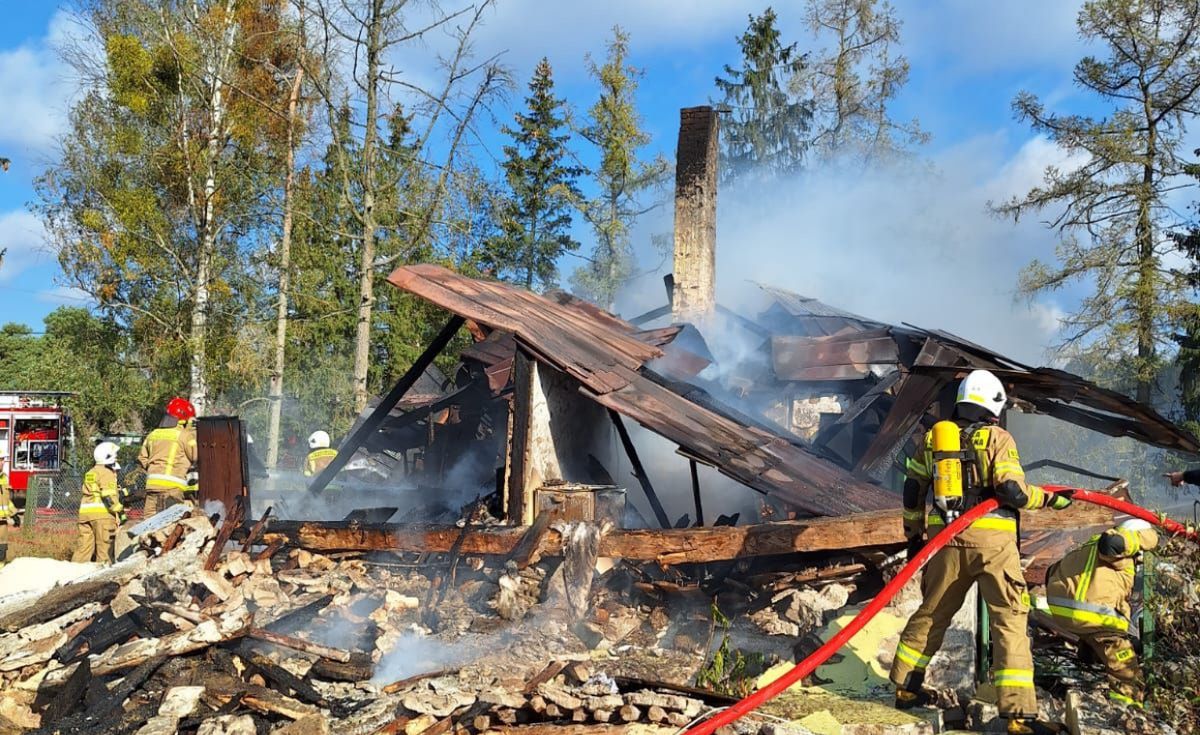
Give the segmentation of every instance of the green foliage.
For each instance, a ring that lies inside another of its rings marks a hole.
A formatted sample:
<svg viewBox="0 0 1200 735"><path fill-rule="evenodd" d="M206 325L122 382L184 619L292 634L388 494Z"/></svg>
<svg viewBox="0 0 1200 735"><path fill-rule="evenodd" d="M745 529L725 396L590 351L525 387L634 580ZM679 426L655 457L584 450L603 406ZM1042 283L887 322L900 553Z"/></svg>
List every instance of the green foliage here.
<svg viewBox="0 0 1200 735"><path fill-rule="evenodd" d="M715 625L721 632L721 643L709 660L696 674L696 686L719 694L741 698L754 691L757 678L765 669L765 659L762 653L754 652L747 655L731 646L729 630L731 626L730 620L722 613L714 602L710 611Z"/></svg>
<svg viewBox="0 0 1200 735"><path fill-rule="evenodd" d="M1152 592L1147 604L1155 619L1153 654L1145 663L1147 708L1181 733L1200 733L1200 661L1195 654L1200 643L1200 587L1197 583L1200 573L1200 552L1195 543L1181 538L1172 538L1153 555L1156 561Z"/></svg>
<svg viewBox="0 0 1200 735"><path fill-rule="evenodd" d="M777 15L770 7L762 15L749 17L748 29L737 39L743 57L739 68L725 65L725 77L717 77L715 82L723 97L722 103L731 111L722 121L724 163L722 169L726 179L733 179L752 172L762 176L781 176L795 173L802 169L808 145L808 133L813 117L813 103L801 100L789 90L793 79L807 68L805 56L797 51L796 43L784 45L776 25Z"/></svg>
<svg viewBox="0 0 1200 735"><path fill-rule="evenodd" d="M1182 278L1163 262L1175 245L1167 235L1175 216L1167 197L1188 169L1182 157L1186 119L1193 114L1200 99L1200 50L1192 41L1200 30L1200 6L1189 0L1095 0L1085 3L1078 17L1080 35L1102 47L1105 57L1088 56L1075 65L1075 83L1112 108L1106 118L1048 112L1033 94L1021 93L1013 103L1017 116L1073 156L1067 167L1047 167L1042 184L994 209L1015 218L1051 209L1050 226L1062 234L1054 265L1037 261L1024 272L1020 289L1027 295L1052 292L1076 281L1090 288L1077 310L1064 322L1066 345L1088 349L1107 361L1130 361L1135 374L1137 399L1149 403L1154 380L1162 365L1161 348L1168 342L1181 305Z"/></svg>
<svg viewBox="0 0 1200 735"><path fill-rule="evenodd" d="M77 393L65 402L76 423L76 433L82 437L108 433L136 432L143 428L143 417L162 411L155 399L150 382L130 359L131 346L128 334L114 321L93 315L80 307L60 307L45 318L45 334L35 336L28 327L11 323L0 327L0 390L29 390L66 391Z"/></svg>
<svg viewBox="0 0 1200 735"><path fill-rule="evenodd" d="M570 234L573 207L581 198L575 181L583 169L571 163L568 151L564 100L554 96L552 68L544 57L536 68L529 84L530 95L526 99L527 111L515 114L516 128L505 127L504 132L512 138L512 143L504 147L505 159L503 166L510 196L500 206L500 234L490 242L488 264L499 276L521 283L528 289L553 287L557 280L557 261L563 254L576 251L580 245Z"/></svg>
<svg viewBox="0 0 1200 735"><path fill-rule="evenodd" d="M806 19L816 38L828 38L829 44L794 81L794 87L811 94L814 106L814 148L823 159L848 158L865 164L903 156L910 147L922 144L928 139L916 120L898 123L889 116L888 108L908 80L909 66L905 57L894 52L900 41L900 24L888 0L808 0Z"/></svg>
<svg viewBox="0 0 1200 735"><path fill-rule="evenodd" d="M636 107L635 95L641 72L627 63L629 36L617 26L608 47L608 58L602 67L589 60L589 72L601 89L599 99L589 110L587 122L580 135L600 151L600 163L592 175L600 194L583 204L582 213L592 228L596 242L588 262L573 274L573 284L581 295L608 309L613 311L616 292L633 274L630 230L638 217L651 208L642 201L644 191L664 182L669 172L669 163L660 156L649 161L638 160L638 151L651 142Z"/></svg>

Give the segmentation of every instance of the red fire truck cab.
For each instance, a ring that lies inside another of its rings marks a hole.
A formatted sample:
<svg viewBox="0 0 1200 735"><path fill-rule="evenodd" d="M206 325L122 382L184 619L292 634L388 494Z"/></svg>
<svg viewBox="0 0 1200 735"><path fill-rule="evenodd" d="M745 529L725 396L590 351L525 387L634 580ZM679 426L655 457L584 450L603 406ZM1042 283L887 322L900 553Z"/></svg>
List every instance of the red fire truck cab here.
<svg viewBox="0 0 1200 735"><path fill-rule="evenodd" d="M22 500L32 481L39 475L56 475L61 469L62 458L73 437L71 421L62 404L64 399L73 394L65 392L25 391L0 391L0 445L7 449L9 483L15 499Z"/></svg>

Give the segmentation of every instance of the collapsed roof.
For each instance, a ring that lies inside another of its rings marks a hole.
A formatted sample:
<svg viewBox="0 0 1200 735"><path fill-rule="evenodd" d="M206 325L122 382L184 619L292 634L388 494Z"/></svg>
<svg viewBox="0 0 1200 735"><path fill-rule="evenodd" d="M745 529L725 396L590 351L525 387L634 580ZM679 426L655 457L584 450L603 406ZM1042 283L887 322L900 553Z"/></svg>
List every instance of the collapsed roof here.
<svg viewBox="0 0 1200 735"><path fill-rule="evenodd" d="M1020 406L1113 436L1127 436L1153 445L1191 453L1200 450L1195 438L1148 407L1061 370L1029 367L949 333L867 319L778 288L764 287L775 303L756 320L736 318L765 341L762 354L770 356L766 376L756 367L753 391L792 399L781 385L846 394L854 401L810 442L765 419L763 411L751 416L720 399L721 387L696 378L713 360L700 334L689 324L645 330L560 291L542 296L502 283L472 279L431 264L398 268L389 278L392 284L467 320L477 340L460 355L466 364L475 364L493 396L511 388L513 357L517 351L574 379L581 395L675 443L683 455L713 467L746 486L814 515L835 515L895 507L899 498L870 479L887 473L888 462L925 419L948 411L954 382L970 368L991 368L1007 383ZM437 401L439 409L456 395Z"/></svg>
<svg viewBox="0 0 1200 735"><path fill-rule="evenodd" d="M661 329L640 333L632 324L569 297L548 298L506 284L474 280L430 264L399 267L389 278L392 284L477 324L512 335L518 347L540 363L554 367L576 380L582 395L676 443L687 456L710 465L729 477L796 507L821 516L895 507L898 501L894 494L860 479L802 446L798 441L742 417L695 386L680 380L688 376L670 373L672 365L704 359L672 346Z"/></svg>

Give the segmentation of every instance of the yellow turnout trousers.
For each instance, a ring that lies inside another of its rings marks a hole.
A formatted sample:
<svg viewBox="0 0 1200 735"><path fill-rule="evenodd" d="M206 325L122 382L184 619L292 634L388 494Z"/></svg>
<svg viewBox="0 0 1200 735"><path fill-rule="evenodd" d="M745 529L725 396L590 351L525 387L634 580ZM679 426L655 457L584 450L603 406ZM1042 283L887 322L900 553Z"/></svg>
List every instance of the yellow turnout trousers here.
<svg viewBox="0 0 1200 735"><path fill-rule="evenodd" d="M76 563L83 562L113 563L112 555L113 537L117 525L115 517L108 516L103 518L80 519L78 526L78 540L71 561Z"/></svg>
<svg viewBox="0 0 1200 735"><path fill-rule="evenodd" d="M1015 539L999 546L984 547L948 546L939 551L925 568L921 584L923 601L902 632L889 677L896 686L912 689L914 678L918 686L932 657L940 648L953 617L961 607L968 592L976 582L989 611L992 647L992 677L997 693L999 714L1005 718L1036 717L1037 708L1033 677L1033 663L1027 630L1028 596Z"/></svg>
<svg viewBox="0 0 1200 735"><path fill-rule="evenodd" d="M143 509L143 517L147 518L171 506L184 501L183 491L175 488L151 488L147 487Z"/></svg>

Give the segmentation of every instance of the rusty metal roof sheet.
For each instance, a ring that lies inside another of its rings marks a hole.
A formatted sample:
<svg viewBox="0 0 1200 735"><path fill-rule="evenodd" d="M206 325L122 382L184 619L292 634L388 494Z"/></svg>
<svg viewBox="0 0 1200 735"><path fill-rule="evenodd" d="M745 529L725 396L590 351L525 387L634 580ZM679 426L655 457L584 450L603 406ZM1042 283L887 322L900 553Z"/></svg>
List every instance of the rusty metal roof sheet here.
<svg viewBox="0 0 1200 735"><path fill-rule="evenodd" d="M713 401L702 406L677 393L644 366L663 355L663 350L639 339L633 326L597 309L583 309L560 297L551 299L505 284L471 279L434 265L401 266L388 279L394 285L454 313L490 327L512 333L518 344L540 361L573 376L581 385L585 395L679 445L687 452L741 483L820 516L897 507L898 499L888 491L864 481L760 425L749 427Z"/></svg>

